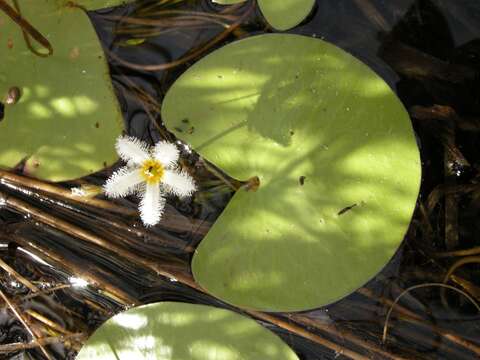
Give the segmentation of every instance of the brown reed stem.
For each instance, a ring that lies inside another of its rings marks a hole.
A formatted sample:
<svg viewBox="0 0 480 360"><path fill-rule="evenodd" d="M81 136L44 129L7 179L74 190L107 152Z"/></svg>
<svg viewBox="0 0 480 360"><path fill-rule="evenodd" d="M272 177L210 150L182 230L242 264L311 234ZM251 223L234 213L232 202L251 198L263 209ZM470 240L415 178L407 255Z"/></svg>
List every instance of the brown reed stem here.
<svg viewBox="0 0 480 360"><path fill-rule="evenodd" d="M72 333L53 321L48 318L45 316L31 309L28 309L24 312L32 318L42 323L51 329L56 331L65 335L71 335Z"/></svg>
<svg viewBox="0 0 480 360"><path fill-rule="evenodd" d="M137 210L121 207L111 202L90 197L78 196L72 193L72 191L44 181L15 174L2 169L0 169L0 183L8 182L46 193L54 197L66 199L78 203L125 215L133 216L137 214Z"/></svg>
<svg viewBox="0 0 480 360"><path fill-rule="evenodd" d="M138 211L127 207L119 206L112 202L85 196L80 196L74 195L71 191L50 183L44 182L40 180L17 175L4 170L0 169L0 183L16 191L26 192L24 188L26 188L38 191L60 201L68 200L73 202L126 216L138 216ZM192 232L199 234L206 234L211 226L208 222L194 219L190 220L183 216L178 215L174 213L171 207L166 206L166 214L159 225L168 230L184 232L186 228L192 228ZM115 227L124 227L113 220L108 220L100 217L100 219ZM140 236L147 236L147 233L141 229L130 230ZM48 196L47 200L52 200ZM148 236L154 236L149 233ZM38 193L34 195L40 196Z"/></svg>
<svg viewBox="0 0 480 360"><path fill-rule="evenodd" d="M27 343L16 343L4 344L0 345L0 353L10 353L25 350L32 349L43 346L48 345L60 343L68 341L77 341L81 342L86 338L85 334L81 333L74 333L76 334L65 335L52 337L48 337L38 338L31 341Z"/></svg>
<svg viewBox="0 0 480 360"><path fill-rule="evenodd" d="M21 283L28 288L34 293L40 293L40 290L33 284L27 279L25 278L16 271L6 263L0 258L0 267L10 275L14 277Z"/></svg>
<svg viewBox="0 0 480 360"><path fill-rule="evenodd" d="M12 7L3 0L0 0L0 9L18 25L21 29L28 48L36 55L44 57L49 56L53 54L53 48L48 40L34 27L21 15L16 0L14 2L16 9ZM30 43L29 39L29 35L33 37L34 39L48 50L47 54L40 53L33 48Z"/></svg>
<svg viewBox="0 0 480 360"><path fill-rule="evenodd" d="M35 220L43 223L56 229L114 252L121 257L133 263L147 268L168 279L176 281L200 292L205 294L209 294L195 282L190 273L184 266L164 264L160 264L143 258L126 250L91 233L66 222L44 213L34 207L27 204L22 201L8 196L0 192L0 197L3 197L6 206L28 214ZM318 335L312 333L298 325L287 321L279 317L266 313L241 309L237 310L246 313L257 319L267 321L300 336L310 340L335 352L354 359L367 359L367 357L325 339ZM28 242L27 246L31 247L34 245Z"/></svg>
<svg viewBox="0 0 480 360"><path fill-rule="evenodd" d="M378 355L383 359L400 360L409 360L402 357L388 352L382 349L375 344L366 341L360 338L354 334L348 331L338 329L327 324L322 324L310 318L306 315L298 314L294 314L289 316L289 318L305 326L313 327L341 339L344 339L351 343L367 350Z"/></svg>
<svg viewBox="0 0 480 360"><path fill-rule="evenodd" d="M480 246L476 246L478 247L473 247L468 249L444 252L434 254L435 258L455 257L467 256L471 256L480 254Z"/></svg>
<svg viewBox="0 0 480 360"><path fill-rule="evenodd" d="M68 261L60 254L51 249L47 249L40 246L39 245L25 239L17 234L13 234L10 239L14 241L30 252L42 257L46 257L51 262L58 268L63 269L71 273L75 274L75 276L85 279L90 284L102 290L106 297L109 297L119 303L126 307L132 306L138 304L138 301L119 288L111 285L102 278L92 272L87 268Z"/></svg>

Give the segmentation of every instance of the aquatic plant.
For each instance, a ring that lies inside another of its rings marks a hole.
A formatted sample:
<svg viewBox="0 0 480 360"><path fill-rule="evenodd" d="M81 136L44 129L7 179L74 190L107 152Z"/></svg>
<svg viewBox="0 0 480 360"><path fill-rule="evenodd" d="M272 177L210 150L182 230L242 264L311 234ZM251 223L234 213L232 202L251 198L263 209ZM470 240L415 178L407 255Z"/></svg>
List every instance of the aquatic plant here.
<svg viewBox="0 0 480 360"><path fill-rule="evenodd" d="M443 297L434 289L419 289L419 283L429 287L443 278L478 299L478 274L471 262L478 262L478 250L473 243L478 205L478 180L476 164L478 124L472 116L478 113L478 80L478 65L473 55L479 49L476 40L460 45L454 39L476 38L476 5L466 6L467 1L448 2L414 1L407 14L405 1L383 2L356 0L351 2L317 1L318 9L306 23L292 31L326 39L355 54L366 62L393 86L395 81L401 99L408 105L421 147L425 172L421 198L404 244L393 261L370 282L350 296L330 306L305 313L270 314L235 308L281 334L303 359L334 358L419 358L442 357L454 359L479 356L474 307L453 293ZM70 186L83 186L83 179L65 184L54 184L1 170L2 240L2 284L11 317L5 315L3 352L10 352L12 357L38 357L43 345L56 358L72 358L87 334L121 308L165 298L220 305L218 300L205 294L190 277L188 263L179 264L175 256L166 255L173 249L184 259L193 253L197 241L211 226L210 220L222 209L229 197L227 181L236 188L240 183L228 177L208 173L203 161L196 161L195 180L202 183L202 193L180 211L169 205L160 226L150 230L135 226L136 202L126 199L118 203L70 193ZM114 10L91 14L104 33L102 21L114 21L118 31L128 10L133 9L136 17L151 18L157 22L149 24L148 34L166 31L169 39L150 38L141 46L142 56L113 48L111 52L140 65L151 60L168 71L150 74L167 86L193 61L210 50L214 39L230 34L226 41L254 33L271 31L261 19L257 1L249 1L247 6L209 6L200 8L203 20L195 15L196 31L186 24L187 12L208 1L159 0L139 2L116 16ZM170 136L156 118L161 104L154 97L159 94L144 86L141 93L132 84L152 68L142 69L142 74L125 70L125 63L114 62L117 83L124 95L141 103L162 135ZM187 57L173 51L182 41L173 41L175 32L200 35L205 28L218 29L220 36L209 33L185 47ZM23 314L38 337L29 342L12 317ZM360 204L352 203L338 211L338 216L346 217L359 210ZM66 275L85 277L89 284L80 290ZM159 12L152 16L151 8L180 10L166 20ZM312 178L303 174L298 177L298 185L308 186ZM163 43L170 59L149 45ZM138 338L138 345L151 345L151 336ZM387 325L393 328L386 339L389 345L382 344L381 333L387 334ZM40 317L31 312L38 303L42 304ZM443 15L454 16L456 21L447 23ZM103 175L91 175L87 180L101 180ZM224 30L212 25L213 21L221 21ZM191 124L182 131L197 131ZM275 243L265 249L275 252ZM129 118L135 126L139 118ZM19 343L9 343L14 335ZM185 162L198 158L192 154ZM428 99L444 105L433 105ZM209 48L201 46L208 40Z"/></svg>
<svg viewBox="0 0 480 360"><path fill-rule="evenodd" d="M176 170L180 152L174 144L163 141L156 143L154 147L149 148L147 144L133 137L118 137L116 144L118 155L128 164L116 171L107 181L104 187L106 196L113 198L123 197L133 194L138 194L142 200L139 207L141 219L146 226L153 226L160 221L165 204L165 195L170 194L181 197L190 196L196 189L195 182L187 172Z"/></svg>
<svg viewBox="0 0 480 360"><path fill-rule="evenodd" d="M289 346L282 341L278 336L251 319L229 310L202 305L173 302L161 302L135 308L119 314L110 319L91 336L87 345L82 348L76 359L81 360L93 359L104 360L128 359L143 360L161 359L244 360L298 360L297 356Z"/></svg>
<svg viewBox="0 0 480 360"><path fill-rule="evenodd" d="M207 56L189 68L169 89L162 106L162 118L169 129L232 178L243 182L258 176L259 185L255 191L247 187L240 188L197 248L192 261L192 272L200 285L215 296L240 307L268 311L301 311L327 305L351 293L375 276L389 261L402 242L416 204L421 176L419 152L408 114L389 86L368 67L341 49L319 39L287 34L268 34L250 37L227 45Z"/></svg>
<svg viewBox="0 0 480 360"><path fill-rule="evenodd" d="M113 90L104 53L93 26L84 10L96 9L125 2L120 0L88 0L66 1L29 0L6 2L2 0L0 4L0 20L3 43L0 71L0 101L6 104L0 123L0 166L11 168L21 165L25 173L45 180L60 181L81 177L109 166L118 161L113 146L117 136L121 134L124 122ZM15 101L9 101L12 94L16 94Z"/></svg>

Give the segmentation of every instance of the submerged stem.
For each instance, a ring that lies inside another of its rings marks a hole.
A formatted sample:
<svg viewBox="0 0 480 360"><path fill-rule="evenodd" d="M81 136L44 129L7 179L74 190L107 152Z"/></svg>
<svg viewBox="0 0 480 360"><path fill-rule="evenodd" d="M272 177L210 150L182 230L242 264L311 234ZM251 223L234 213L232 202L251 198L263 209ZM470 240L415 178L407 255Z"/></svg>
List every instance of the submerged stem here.
<svg viewBox="0 0 480 360"><path fill-rule="evenodd" d="M200 287L195 281L185 264L181 265L170 264L146 259L95 235L55 217L44 213L37 209L19 200L11 198L0 192L0 197L3 197L6 206L13 208L21 212L30 214L32 218L47 225L109 250L128 261L132 262L145 268L153 271L157 274L167 279L176 281L197 291L204 294L210 295L207 291ZM342 354L353 359L357 359L366 360L366 357L310 332L299 325L267 313L245 310L238 307L237 311L246 313L257 319L269 322L300 336L310 340L340 354ZM31 247L35 245L21 239L13 238L23 246ZM97 277L97 283L106 288L110 285L98 281ZM124 294L120 293L121 298L127 298ZM137 302L134 300L130 305ZM61 261L61 259L56 259L56 261Z"/></svg>
<svg viewBox="0 0 480 360"><path fill-rule="evenodd" d="M4 344L0 345L0 353L10 353L19 351L24 350L32 349L46 345L61 343L68 341L82 341L85 339L86 335L82 333L78 333L74 334L51 337L38 338L31 341L27 343L16 343Z"/></svg>
<svg viewBox="0 0 480 360"><path fill-rule="evenodd" d="M254 176L247 180L246 182L242 187L248 191L254 192L257 191L260 186L260 179L258 176Z"/></svg>
<svg viewBox="0 0 480 360"><path fill-rule="evenodd" d="M242 24L242 23L251 13L255 7L255 1L251 1L251 4L244 14L238 18L235 22L230 25L220 34L202 46L195 49L179 59L168 63L161 64L141 65L129 62L120 58L111 51L107 52L110 57L117 62L122 65L129 68L144 71L160 71L169 69L185 63L197 57L218 43L223 40Z"/></svg>
<svg viewBox="0 0 480 360"><path fill-rule="evenodd" d="M1 289L0 290L0 296L8 306L10 309L32 337L34 340L38 342L38 338L29 326L18 310L17 310L15 305L11 302ZM42 352L46 357L48 360L52 360L52 358L43 345L39 344L39 346Z"/></svg>
<svg viewBox="0 0 480 360"><path fill-rule="evenodd" d="M480 246L479 246L468 249L451 251L439 253L435 254L435 257L439 258L450 257L471 256L480 254Z"/></svg>
<svg viewBox="0 0 480 360"><path fill-rule="evenodd" d="M14 174L5 170L0 169L0 183L7 182L12 183L49 194L67 199L71 201L98 208L108 211L110 211L124 215L136 215L137 211L136 210L118 206L111 202L85 196L79 196L74 194L71 190L65 189L56 185L32 178L27 177Z"/></svg>
<svg viewBox="0 0 480 360"><path fill-rule="evenodd" d="M100 289L105 296L110 298L126 307L137 304L137 301L124 291L108 283L99 276L84 266L80 266L67 260L60 254L51 249L47 249L31 242L18 235L12 235L12 241L17 243L30 252L35 254L40 257L45 257L57 267L62 269L86 280L90 284Z"/></svg>
<svg viewBox="0 0 480 360"><path fill-rule="evenodd" d="M203 164L207 170L217 177L223 182L231 189L234 191L236 191L241 187L241 183L235 180L232 181L224 175L213 166L208 163L207 161L203 161Z"/></svg>
<svg viewBox="0 0 480 360"><path fill-rule="evenodd" d="M406 289L395 299L387 313L384 326L382 338L382 342L384 343L386 342L388 327L389 320L395 306L401 298L409 292L416 289L420 288L431 287L438 287L447 288L455 291L461 294L467 298L477 309L480 313L480 305L469 295L463 291L455 287L441 283L427 283L423 284L412 286Z"/></svg>
<svg viewBox="0 0 480 360"><path fill-rule="evenodd" d="M16 271L1 259L0 260L0 267L6 272L15 278L26 287L30 289L33 293L39 293L40 291L38 288L27 279L25 278Z"/></svg>
<svg viewBox="0 0 480 360"><path fill-rule="evenodd" d="M0 183L16 191L25 191L26 188L41 192L46 199L51 200L50 196L61 201L67 200L84 205L126 216L138 216L138 210L118 205L112 202L87 196L78 196L68 189L63 188L54 184L45 182L40 180L19 175L0 169ZM197 234L204 234L209 231L210 225L208 222L194 219L186 219L185 217L170 211L166 217L162 220L161 225L165 228L172 231L185 231L185 228L190 228ZM115 221L101 218L101 220L115 227L119 227ZM144 231L137 229L134 232L139 236L145 235Z"/></svg>

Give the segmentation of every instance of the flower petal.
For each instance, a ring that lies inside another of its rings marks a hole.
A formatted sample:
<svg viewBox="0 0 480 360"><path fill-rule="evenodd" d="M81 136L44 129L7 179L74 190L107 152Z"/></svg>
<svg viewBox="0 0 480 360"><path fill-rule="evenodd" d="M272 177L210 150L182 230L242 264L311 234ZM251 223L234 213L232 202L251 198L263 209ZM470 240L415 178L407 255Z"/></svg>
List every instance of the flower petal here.
<svg viewBox="0 0 480 360"><path fill-rule="evenodd" d="M163 166L167 168L175 165L178 160L179 156L179 151L175 144L164 141L159 141L154 147L153 151L153 155L155 159L162 163Z"/></svg>
<svg viewBox="0 0 480 360"><path fill-rule="evenodd" d="M123 197L132 194L144 180L138 168L133 169L128 167L123 167L112 174L112 175L106 182L104 186L105 194L109 197L114 198Z"/></svg>
<svg viewBox="0 0 480 360"><path fill-rule="evenodd" d="M164 208L165 204L165 199L161 195L160 188L158 184L151 184L147 183L145 189L144 193L141 194L141 200L139 208L141 218L143 222L146 226L152 226L157 224L160 220L163 213Z"/></svg>
<svg viewBox="0 0 480 360"><path fill-rule="evenodd" d="M134 137L122 136L117 139L116 145L116 149L118 154L121 158L123 160L131 165L138 165L150 158L149 147L146 143Z"/></svg>
<svg viewBox="0 0 480 360"><path fill-rule="evenodd" d="M192 177L185 171L166 170L162 179L162 184L167 192L171 193L180 197L189 196L196 191L196 186L194 181Z"/></svg>

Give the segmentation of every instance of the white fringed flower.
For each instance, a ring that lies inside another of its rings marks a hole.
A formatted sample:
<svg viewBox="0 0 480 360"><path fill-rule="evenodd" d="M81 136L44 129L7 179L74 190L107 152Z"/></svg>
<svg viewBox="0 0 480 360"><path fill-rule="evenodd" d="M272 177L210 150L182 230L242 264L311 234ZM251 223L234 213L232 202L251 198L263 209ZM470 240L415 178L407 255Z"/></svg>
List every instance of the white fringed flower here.
<svg viewBox="0 0 480 360"><path fill-rule="evenodd" d="M141 199L139 208L142 221L146 226L153 226L160 221L165 204L165 194L170 194L182 197L192 195L196 188L194 181L190 175L184 171L175 170L180 153L174 144L163 141L158 142L155 146L150 148L147 144L133 137L121 136L116 143L116 149L121 159L128 164L114 173L107 181L104 187L105 193L108 197L116 198L138 193Z"/></svg>

